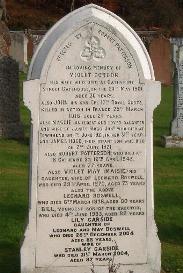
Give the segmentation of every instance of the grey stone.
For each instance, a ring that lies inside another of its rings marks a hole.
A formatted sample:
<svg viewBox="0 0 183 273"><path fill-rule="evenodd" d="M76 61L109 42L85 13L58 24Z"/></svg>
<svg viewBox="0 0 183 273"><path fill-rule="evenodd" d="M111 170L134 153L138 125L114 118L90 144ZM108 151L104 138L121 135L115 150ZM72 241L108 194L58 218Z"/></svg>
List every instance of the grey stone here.
<svg viewBox="0 0 183 273"><path fill-rule="evenodd" d="M0 114L0 137L7 138L13 138L17 139L23 137L23 129L22 125L20 121L19 102L19 75L18 64L13 60L9 57L0 58Z"/></svg>
<svg viewBox="0 0 183 273"><path fill-rule="evenodd" d="M174 45L179 46L183 45L183 38L179 37L171 37L170 40L171 44Z"/></svg>
<svg viewBox="0 0 183 273"><path fill-rule="evenodd" d="M33 58L29 71L27 80L24 84L24 102L31 112L32 124L30 182L30 197L29 220L21 250L21 273L90 273L159 273L161 268L160 253L160 244L154 219L153 178L153 152L152 121L153 111L160 101L160 83L155 81L151 61L143 43L134 31L122 20L112 13L100 7L93 5L89 5L73 12L59 21L45 36L40 43Z"/></svg>
<svg viewBox="0 0 183 273"><path fill-rule="evenodd" d="M174 147L178 147L182 148L183 146L183 47L182 43L183 39L175 39L171 41L173 45L172 48L173 55L174 69L174 86L173 84L174 90L173 111L173 119L171 123L171 135L169 136L163 136L162 138L162 142L165 147L169 148Z"/></svg>
<svg viewBox="0 0 183 273"><path fill-rule="evenodd" d="M19 65L19 70L25 72L27 72L28 61L27 52L27 48L28 40L24 32L22 31L12 31L10 32L11 38L10 55L13 59L17 61Z"/></svg>

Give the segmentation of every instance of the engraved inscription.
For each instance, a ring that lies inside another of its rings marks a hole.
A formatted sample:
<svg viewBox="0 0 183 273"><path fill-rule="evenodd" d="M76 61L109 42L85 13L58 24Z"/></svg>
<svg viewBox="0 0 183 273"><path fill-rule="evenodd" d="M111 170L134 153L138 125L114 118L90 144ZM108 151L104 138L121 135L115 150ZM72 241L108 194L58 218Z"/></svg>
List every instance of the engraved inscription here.
<svg viewBox="0 0 183 273"><path fill-rule="evenodd" d="M46 82L41 84L39 108L39 149L37 219L37 237L36 262L38 267L51 265L58 266L72 266L109 265L115 256L115 264L147 263L146 232L146 150L145 87L143 79L139 79L139 71L138 64L134 59L120 37L108 28L97 23L91 22L81 28L67 38L60 46L56 52L48 71ZM95 61L100 59L100 63Z"/></svg>
<svg viewBox="0 0 183 273"><path fill-rule="evenodd" d="M183 125L183 63L182 61L179 65L178 74L179 83L178 87L177 100L177 117L178 127L182 127Z"/></svg>

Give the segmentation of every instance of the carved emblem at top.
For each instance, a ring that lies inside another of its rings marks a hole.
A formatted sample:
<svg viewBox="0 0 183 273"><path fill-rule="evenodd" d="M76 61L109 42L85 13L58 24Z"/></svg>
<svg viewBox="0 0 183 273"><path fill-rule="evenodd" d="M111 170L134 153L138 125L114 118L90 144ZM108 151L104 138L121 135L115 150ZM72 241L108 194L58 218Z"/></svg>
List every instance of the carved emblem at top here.
<svg viewBox="0 0 183 273"><path fill-rule="evenodd" d="M88 61L92 60L92 59L96 61L100 61L102 59L106 56L106 53L104 49L100 46L100 42L99 38L93 35L93 30L92 26L89 30L89 33L85 41L85 45L83 50L82 50L80 55L81 57L84 61Z"/></svg>

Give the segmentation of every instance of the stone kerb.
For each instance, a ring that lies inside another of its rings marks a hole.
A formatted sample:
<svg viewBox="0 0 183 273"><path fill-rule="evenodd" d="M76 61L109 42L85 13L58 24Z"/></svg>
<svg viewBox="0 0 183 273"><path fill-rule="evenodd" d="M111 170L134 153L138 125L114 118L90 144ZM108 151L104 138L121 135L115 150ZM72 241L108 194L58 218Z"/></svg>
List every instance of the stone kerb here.
<svg viewBox="0 0 183 273"><path fill-rule="evenodd" d="M159 273L161 265L160 258L160 245L154 220L153 177L153 156L152 121L153 111L160 101L160 83L155 81L152 65L148 54L142 42L135 32L121 19L107 10L94 5L89 5L73 12L61 20L48 32L39 45L30 65L27 82L24 83L24 102L31 111L32 123L29 220L21 250L21 273L35 273L48 272L52 273L89 272L110 272L116 268L118 273ZM123 172L129 173L124 177ZM116 232L107 232L111 230Z"/></svg>

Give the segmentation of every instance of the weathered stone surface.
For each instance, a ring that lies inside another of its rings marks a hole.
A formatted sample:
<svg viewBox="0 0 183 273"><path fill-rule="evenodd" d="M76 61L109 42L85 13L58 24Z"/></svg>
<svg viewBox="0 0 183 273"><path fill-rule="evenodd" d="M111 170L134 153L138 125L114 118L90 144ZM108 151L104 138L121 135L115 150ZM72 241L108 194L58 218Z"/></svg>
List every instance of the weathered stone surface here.
<svg viewBox="0 0 183 273"><path fill-rule="evenodd" d="M172 83L172 77L171 48L170 40L163 37L159 37L152 40L149 47L149 52L154 69L155 75L155 79L166 85L171 85Z"/></svg>
<svg viewBox="0 0 183 273"><path fill-rule="evenodd" d="M171 48L170 41L162 36L162 33L161 33L157 31L152 31L136 30L136 33L139 35L147 49L150 55L151 60L153 65L155 75L155 79L166 85L168 85L172 84L172 73L171 52ZM39 44L43 38L46 33L46 30L33 30L29 29L27 34L28 40L28 59L31 59Z"/></svg>
<svg viewBox="0 0 183 273"><path fill-rule="evenodd" d="M172 123L171 134L174 136L183 137L183 46L180 46L175 53L176 55L175 61L175 65L174 88L175 95L174 93L174 112L173 110L174 115L174 119Z"/></svg>
<svg viewBox="0 0 183 273"><path fill-rule="evenodd" d="M171 136L166 136L162 137L163 145L168 148L175 147L183 147L183 50L182 39L174 39L176 40L172 40L173 45L172 46L173 57L174 67L174 91L173 112L173 119L171 123Z"/></svg>
<svg viewBox="0 0 183 273"><path fill-rule="evenodd" d="M5 1L0 1L0 99L0 137L9 138L19 138L23 136L22 124L20 124L19 105L19 72L17 68L17 63L12 60L12 59L8 57L9 53L9 48L11 44L11 40L9 30L4 21L6 20L6 10Z"/></svg>
<svg viewBox="0 0 183 273"><path fill-rule="evenodd" d="M22 31L12 31L10 32L11 38L11 46L9 52L11 57L18 62L19 66L19 70L25 72L27 71L28 59L27 48L28 44L28 40L24 32Z"/></svg>
<svg viewBox="0 0 183 273"><path fill-rule="evenodd" d="M46 33L46 30L34 30L28 29L27 33L26 33L28 40L28 58L31 59L39 44L43 38Z"/></svg>
<svg viewBox="0 0 183 273"><path fill-rule="evenodd" d="M7 138L19 138L23 137L23 130L22 126L20 122L19 103L19 72L17 63L9 57L0 58L0 114L0 137Z"/></svg>
<svg viewBox="0 0 183 273"><path fill-rule="evenodd" d="M21 250L21 273L38 273L45 272L54 273L81 272L86 273L91 272L102 273L106 272L133 273L160 273L160 245L154 220L153 193L153 180L152 119L153 111L160 100L160 83L154 81L153 68L147 52L142 42L132 29L123 21L113 14L95 5L88 5L72 13L57 23L41 42L34 56L29 70L28 79L24 86L24 99L25 103L31 111L32 123L32 144L30 186L30 199L29 222L25 233L25 237Z"/></svg>

